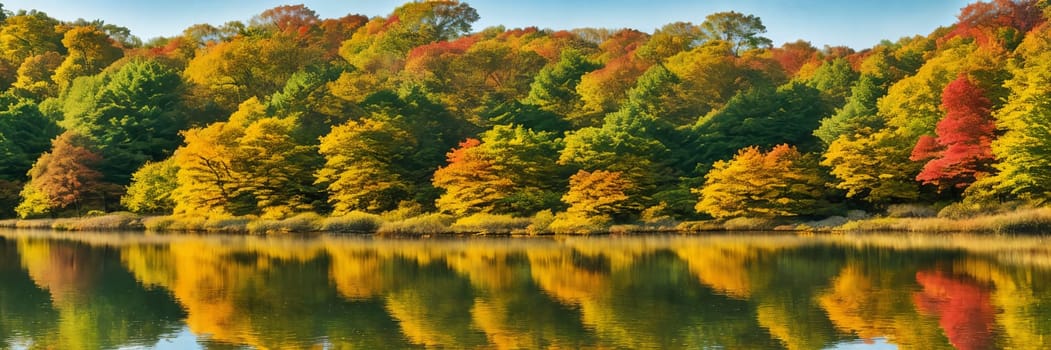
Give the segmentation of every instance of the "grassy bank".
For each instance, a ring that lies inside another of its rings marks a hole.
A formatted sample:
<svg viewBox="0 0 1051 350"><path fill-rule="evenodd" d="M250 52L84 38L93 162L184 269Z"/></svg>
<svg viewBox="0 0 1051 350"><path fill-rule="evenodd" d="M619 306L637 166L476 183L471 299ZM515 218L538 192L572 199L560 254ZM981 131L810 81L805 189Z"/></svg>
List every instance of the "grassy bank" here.
<svg viewBox="0 0 1051 350"><path fill-rule="evenodd" d="M271 220L252 217L225 217L215 218L164 216L141 216L123 212L89 217L53 219L7 220L0 221L0 228L23 229L49 229L63 231L90 231L145 230L157 232L191 232L264 235L269 234L307 233L315 232L351 234L372 234L402 236L425 235L518 235L632 233L655 232L682 232L683 228L672 223L626 225L613 225L608 222L557 217L549 212L543 212L533 217L513 217L508 215L478 214L460 218L434 213L394 213L383 215L356 212L337 217L328 217L307 213L280 220Z"/></svg>
<svg viewBox="0 0 1051 350"><path fill-rule="evenodd" d="M956 219L938 217L916 218L879 218L851 221L835 228L836 231L857 232L917 232L940 233L991 233L995 234L1006 233L1051 233L1051 208L1038 208L1034 209L1026 209L1005 213Z"/></svg>
<svg viewBox="0 0 1051 350"><path fill-rule="evenodd" d="M519 234L543 234L548 232L542 229L530 230L536 223L535 218L517 218L505 215L479 214L457 219L443 214L427 214L405 215L399 213L383 216L359 212L337 217L327 217L311 213L301 214L281 220L271 220L252 217L221 217L215 218L164 216L141 216L130 213L122 212L89 217L50 219L20 219L0 220L0 228L70 231L94 231L145 230L159 232L193 232L247 234L278 234L318 232L352 234L409 235L460 234L491 234L496 235ZM540 221L547 220L541 216Z"/></svg>
<svg viewBox="0 0 1051 350"><path fill-rule="evenodd" d="M16 219L4 220L0 220L0 227L5 228L30 229L50 229L64 231L87 231L110 230L142 230L146 228L143 222L144 218L136 214L124 212L117 212L104 215L73 218L41 219L21 220Z"/></svg>
<svg viewBox="0 0 1051 350"><path fill-rule="evenodd" d="M268 220L251 217L212 218L165 216L142 216L124 212L88 217L53 219L7 220L0 221L0 227L22 229L49 229L65 231L146 230L160 232L194 232L254 234L258 235L317 232L353 234L408 235L440 235L444 234L477 235L604 234L664 233L693 233L711 231L789 231L858 232L991 233L1051 233L1051 208L1022 209L1006 213L958 219L931 217L900 217L854 218L834 217L816 221L802 221L785 219L744 218L682 222L666 221L644 224L622 225L571 218L544 212L530 218L519 218L506 215L478 214L460 218L439 214L389 215L384 216L359 212L337 217L326 217L311 213L302 214L280 220Z"/></svg>
<svg viewBox="0 0 1051 350"><path fill-rule="evenodd" d="M893 213L882 217L853 216L849 217L834 217L813 221L796 221L780 219L740 218L721 221L690 222L679 224L680 231L791 231L873 233L915 232L930 233L1023 234L1051 234L1051 208L1026 208L1003 213L989 214L963 218L935 217L937 211L927 212Z"/></svg>

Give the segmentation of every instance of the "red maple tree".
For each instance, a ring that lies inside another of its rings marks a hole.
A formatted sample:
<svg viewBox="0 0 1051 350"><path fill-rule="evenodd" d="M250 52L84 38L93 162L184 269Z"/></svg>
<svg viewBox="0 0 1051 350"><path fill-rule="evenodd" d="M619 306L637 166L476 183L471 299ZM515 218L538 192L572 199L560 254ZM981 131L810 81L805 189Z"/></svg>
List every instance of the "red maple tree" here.
<svg viewBox="0 0 1051 350"><path fill-rule="evenodd" d="M927 135L920 138L914 148L910 158L914 161L927 161L926 165L915 179L926 184L932 184L942 188L964 188L991 171L994 158L991 149L991 143L995 136L995 124L991 116L991 102L984 95L984 91L969 80L964 74L945 87L942 96L942 108L947 114L936 126L937 138Z"/></svg>
<svg viewBox="0 0 1051 350"><path fill-rule="evenodd" d="M951 276L935 271L921 271L916 273L916 280L924 289L920 292L914 293L913 298L918 310L926 314L938 316L940 326L951 344L958 349L964 350L993 348L993 335L996 319L996 311L991 302L991 292L989 288L969 279Z"/></svg>

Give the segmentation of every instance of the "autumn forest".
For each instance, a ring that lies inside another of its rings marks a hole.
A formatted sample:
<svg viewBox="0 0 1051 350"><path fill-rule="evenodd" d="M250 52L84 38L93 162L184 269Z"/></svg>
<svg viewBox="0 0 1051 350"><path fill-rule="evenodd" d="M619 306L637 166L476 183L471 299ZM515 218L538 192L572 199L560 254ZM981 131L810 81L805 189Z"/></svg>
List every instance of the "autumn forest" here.
<svg viewBox="0 0 1051 350"><path fill-rule="evenodd" d="M905 204L948 218L963 218L1044 206L1051 196L1051 3L1043 0L992 0L963 7L955 24L920 35L875 43L871 48L815 47L807 41L772 43L760 18L732 11L698 16L697 23L673 22L655 30L581 28L568 30L471 26L483 15L463 1L409 2L380 17L321 18L304 5L279 6L241 21L191 26L178 35L142 41L121 25L97 21L57 19L35 10L3 11L0 40L0 213L3 217L52 218L125 211L178 218L281 220L309 215L332 217L380 216L406 225L504 223L542 232L579 232L623 224L648 225L739 218L791 218L810 221L859 211L878 215Z"/></svg>

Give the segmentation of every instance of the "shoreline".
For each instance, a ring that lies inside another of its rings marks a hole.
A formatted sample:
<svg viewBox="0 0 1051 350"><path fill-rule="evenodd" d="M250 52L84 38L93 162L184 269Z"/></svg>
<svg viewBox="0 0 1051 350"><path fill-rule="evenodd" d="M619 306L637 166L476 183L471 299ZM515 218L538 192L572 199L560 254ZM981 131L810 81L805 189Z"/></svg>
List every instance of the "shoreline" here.
<svg viewBox="0 0 1051 350"><path fill-rule="evenodd" d="M833 217L818 221L760 218L741 218L718 220L625 224L583 227L578 230L558 232L544 228L539 228L528 218L512 218L508 216L485 215L480 218L457 218L436 214L427 214L405 218L382 218L376 215L361 213L340 217L326 217L312 213L302 214L281 220L269 220L250 217L235 217L208 219L167 216L146 216L125 212L118 212L97 216L70 218L0 220L0 228L66 231L134 231L266 235L306 233L351 234L412 237L431 236L506 236L511 237L567 235L693 234L723 232L792 232L815 233L903 233L914 232L937 233L1010 234L1038 234L1051 233L1051 208L1036 208L959 219L932 217L879 217L856 219Z"/></svg>

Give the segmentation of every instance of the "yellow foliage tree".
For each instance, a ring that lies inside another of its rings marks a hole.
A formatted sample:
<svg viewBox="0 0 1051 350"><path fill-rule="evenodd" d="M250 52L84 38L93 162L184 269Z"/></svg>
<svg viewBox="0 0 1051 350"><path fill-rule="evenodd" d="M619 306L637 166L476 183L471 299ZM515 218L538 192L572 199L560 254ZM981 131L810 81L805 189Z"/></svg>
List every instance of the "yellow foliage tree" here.
<svg viewBox="0 0 1051 350"><path fill-rule="evenodd" d="M58 94L57 86L52 80L51 73L64 62L62 55L54 51L50 51L42 54L29 57L19 66L17 73L17 79L12 86L15 92L23 96L32 97L43 99L50 97L54 97Z"/></svg>
<svg viewBox="0 0 1051 350"><path fill-rule="evenodd" d="M227 123L221 122L183 132L185 145L176 150L174 157L177 168L177 186L171 197L177 202L173 213L199 215L261 214L265 217L280 218L299 212L313 210L318 191L313 186L313 173L320 162L314 147L296 143L291 134L295 126L295 119L266 117L244 125L234 122ZM242 116L239 121L249 120Z"/></svg>
<svg viewBox="0 0 1051 350"><path fill-rule="evenodd" d="M682 118L703 116L710 111L720 108L736 94L754 83L749 79L749 67L744 67L731 53L730 43L714 42L707 45L683 52L669 58L666 64L667 69L673 74L681 79L673 91L667 92L668 96L659 96L669 113L682 115Z"/></svg>
<svg viewBox="0 0 1051 350"><path fill-rule="evenodd" d="M830 173L839 180L835 186L840 189L847 191L847 197L856 198L864 198L867 202L882 203L903 199L914 199L918 197L918 183L913 181L915 164L906 160L902 160L904 150L893 145L901 143L900 139L889 133L872 133L871 129L865 128L860 135L842 135L831 144L823 156L822 165L830 167Z"/></svg>
<svg viewBox="0 0 1051 350"><path fill-rule="evenodd" d="M771 151L764 153L755 146L741 149L732 160L716 162L712 170L707 174L704 187L693 191L701 196L695 210L720 218L729 217L766 217L791 216L812 214L825 207L822 199L824 182L813 156L801 154L794 146L783 144L774 147Z"/></svg>
<svg viewBox="0 0 1051 350"><path fill-rule="evenodd" d="M1004 199L1018 199L1038 204L1046 204L1051 202L1051 166L1048 149L1051 144L1047 135L1048 125L1051 125L1051 107L1048 103L1048 97L1051 92L1051 76L1047 75L1051 67L1051 43L1048 39L1051 29L1045 26L1041 30L1029 35L1019 48L1019 62L1013 72L1014 76L1004 84L1010 90L1010 96L1002 108L995 113L998 128L1003 134L992 143L992 151L996 158L996 174L979 180L967 190L968 200L994 203Z"/></svg>
<svg viewBox="0 0 1051 350"><path fill-rule="evenodd" d="M209 103L213 103L226 112L233 112L240 103L251 97L263 98L279 90L294 73L311 64L320 63L324 52L318 47L301 47L296 41L283 34L276 34L270 38L246 37L208 47L189 62L184 73L187 81L194 84L193 98Z"/></svg>
<svg viewBox="0 0 1051 350"><path fill-rule="evenodd" d="M316 174L318 184L327 184L329 195L329 201L334 207L333 215L343 215L355 210L382 211L395 208L400 201L408 198L412 186L394 168L396 163L408 149L416 142L407 131L388 122L371 119L363 119L335 127L328 135L321 138L320 152L326 159L325 164Z"/></svg>
<svg viewBox="0 0 1051 350"><path fill-rule="evenodd" d="M434 186L446 189L446 194L439 199L438 206L442 211L463 214L478 212L523 215L531 215L537 211L558 205L558 198L563 190L564 183L556 180L564 178L561 167L555 164L562 142L551 132L537 132L521 126L507 125L498 125L481 134L481 140L470 139L461 144L461 148L449 153L449 165L435 173ZM471 210L461 206L464 199L471 200Z"/></svg>
<svg viewBox="0 0 1051 350"><path fill-rule="evenodd" d="M245 195L254 199L256 208L261 211L264 217L281 218L295 213L313 210L311 194L318 192L312 187L313 179L312 174L317 148L296 143L292 136L296 121L291 118L276 118L270 117L261 119L248 126L240 140L233 164L237 172L243 174L242 178L245 186L238 188L237 195Z"/></svg>
<svg viewBox="0 0 1051 350"><path fill-rule="evenodd" d="M62 43L69 51L63 62L55 70L52 80L59 85L60 90L64 90L72 85L73 80L77 77L97 74L112 63L123 56L123 51L114 45L108 34L96 27L90 26L74 27L65 33Z"/></svg>
<svg viewBox="0 0 1051 350"><path fill-rule="evenodd" d="M236 174L232 164L238 141L244 134L244 129L238 125L223 123L215 123L203 128L196 128L182 132L186 144L175 151L174 158L179 169L177 173L177 187L172 195L176 203L174 214L198 215L217 214L229 214L228 206L234 202L237 183L242 180Z"/></svg>
<svg viewBox="0 0 1051 350"><path fill-rule="evenodd" d="M175 204L172 198L172 193L177 186L176 181L178 169L172 157L159 162L147 162L132 175L132 183L126 188L126 193L121 199L121 203L131 211L139 213L168 213L174 208Z"/></svg>
<svg viewBox="0 0 1051 350"><path fill-rule="evenodd" d="M33 10L28 12L21 12L5 19L4 24L0 29L0 58L9 65L16 67L22 64L27 58L45 53L50 51L57 52L61 51L62 29L58 20L50 17L45 13Z"/></svg>

